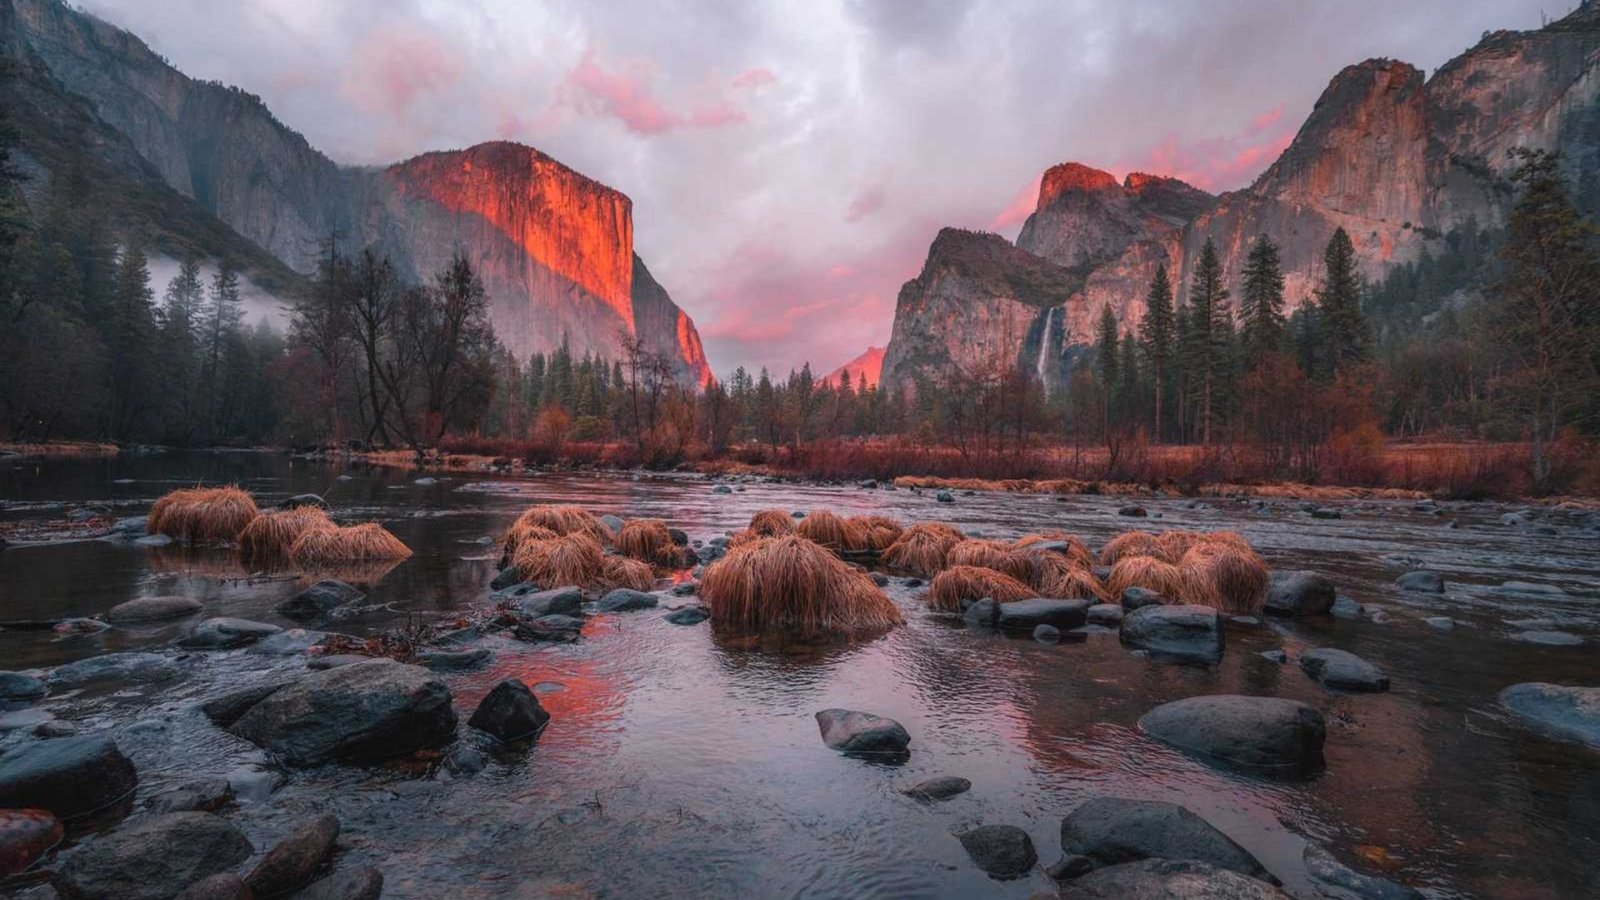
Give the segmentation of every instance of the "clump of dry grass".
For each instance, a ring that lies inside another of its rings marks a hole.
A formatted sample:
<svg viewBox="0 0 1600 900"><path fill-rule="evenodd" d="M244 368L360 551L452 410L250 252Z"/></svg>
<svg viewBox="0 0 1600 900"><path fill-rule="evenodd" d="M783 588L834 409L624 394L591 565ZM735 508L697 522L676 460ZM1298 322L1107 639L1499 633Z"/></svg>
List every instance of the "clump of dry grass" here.
<svg viewBox="0 0 1600 900"><path fill-rule="evenodd" d="M614 555L607 555L602 558L597 586L603 590L626 588L639 591L648 591L654 586L655 576L650 565L642 561Z"/></svg>
<svg viewBox="0 0 1600 900"><path fill-rule="evenodd" d="M1156 535L1142 531L1131 531L1117 535L1109 540L1102 548L1099 557L1100 565L1113 565L1125 558L1137 556L1145 556L1160 559L1164 558Z"/></svg>
<svg viewBox="0 0 1600 900"><path fill-rule="evenodd" d="M1085 542L1075 535L1063 532L1052 531L1040 533L1024 535L1012 542L1011 546L1018 551L1041 552L1032 548L1045 543L1064 543L1067 547L1057 555L1063 555L1083 566L1088 567L1095 565L1094 555Z"/></svg>
<svg viewBox="0 0 1600 900"><path fill-rule="evenodd" d="M179 489L163 496L152 505L148 518L147 530L152 534L159 533L187 543L233 542L248 524L260 514L251 494L235 486L228 487Z"/></svg>
<svg viewBox="0 0 1600 900"><path fill-rule="evenodd" d="M882 515L860 515L847 518L845 523L852 528L859 528L863 536L860 550L881 554L901 536L903 529L898 521Z"/></svg>
<svg viewBox="0 0 1600 900"><path fill-rule="evenodd" d="M1011 548L1008 544L998 541L975 539L966 539L952 546L946 554L946 566L962 566L987 568L1004 573L1019 581L1027 582L1032 578L1034 567L1029 555Z"/></svg>
<svg viewBox="0 0 1600 900"><path fill-rule="evenodd" d="M516 568L522 580L533 583L543 589L572 585L580 587L593 584L598 580L603 570L605 554L599 543L587 534L575 533L548 539L530 541L520 544L509 563Z"/></svg>
<svg viewBox="0 0 1600 900"><path fill-rule="evenodd" d="M309 530L302 533L290 548L289 558L297 565L310 566L376 560L396 560L411 557L412 551L398 538L378 523L366 523L353 526Z"/></svg>
<svg viewBox="0 0 1600 900"><path fill-rule="evenodd" d="M866 529L859 524L843 518L828 510L813 510L794 527L796 534L836 553L859 551L866 546Z"/></svg>
<svg viewBox="0 0 1600 900"><path fill-rule="evenodd" d="M1176 566L1152 556L1129 556L1117 561L1105 585L1110 596L1119 597L1128 587L1140 587L1157 593L1168 603L1205 605L1220 608L1220 598L1210 578L1200 568Z"/></svg>
<svg viewBox="0 0 1600 900"><path fill-rule="evenodd" d="M1059 599L1086 599L1104 603L1110 598L1104 586L1087 565L1060 553L1048 552L1036 552L1029 555L1032 566L1031 576L1027 581L1041 596Z"/></svg>
<svg viewBox="0 0 1600 900"><path fill-rule="evenodd" d="M756 536L765 537L784 536L795 532L795 522L793 517L789 512L779 509L766 509L757 512L752 516L747 530Z"/></svg>
<svg viewBox="0 0 1600 900"><path fill-rule="evenodd" d="M314 529L330 529L338 527L320 507L305 506L261 514L249 522L238 535L240 559L256 564L287 560L292 546L301 535Z"/></svg>
<svg viewBox="0 0 1600 900"><path fill-rule="evenodd" d="M593 515L580 507L569 505L537 505L523 512L513 524L502 541L502 545L508 558L514 556L521 544L530 540L548 539L538 529L549 532L556 536L583 534L602 546L614 540L611 531Z"/></svg>
<svg viewBox="0 0 1600 900"><path fill-rule="evenodd" d="M1264 604L1270 581L1268 569L1262 558L1247 547L1243 549L1223 543L1199 543L1190 548L1182 559L1179 568L1185 572L1194 572L1195 576L1209 583L1216 608L1228 614L1240 615L1252 612Z"/></svg>
<svg viewBox="0 0 1600 900"><path fill-rule="evenodd" d="M946 567L948 553L952 547L964 540L962 533L949 524L938 522L925 522L911 525L903 531L898 539L885 550L882 556L884 563L893 568L929 578Z"/></svg>
<svg viewBox="0 0 1600 900"><path fill-rule="evenodd" d="M859 635L882 631L904 622L898 608L865 573L844 563L816 542L796 535L755 540L730 550L727 556L707 568L698 587L716 628L747 634L779 634L792 637Z"/></svg>
<svg viewBox="0 0 1600 900"><path fill-rule="evenodd" d="M988 598L1004 603L1038 597L1040 593L1023 582L1001 572L986 568L973 566L954 566L939 573L933 578L928 595L929 605L936 609L951 612L960 611L960 601Z"/></svg>
<svg viewBox="0 0 1600 900"><path fill-rule="evenodd" d="M665 522L658 519L634 519L626 522L617 533L615 541L617 550L627 557L660 567L674 569L685 567L686 551L675 543Z"/></svg>

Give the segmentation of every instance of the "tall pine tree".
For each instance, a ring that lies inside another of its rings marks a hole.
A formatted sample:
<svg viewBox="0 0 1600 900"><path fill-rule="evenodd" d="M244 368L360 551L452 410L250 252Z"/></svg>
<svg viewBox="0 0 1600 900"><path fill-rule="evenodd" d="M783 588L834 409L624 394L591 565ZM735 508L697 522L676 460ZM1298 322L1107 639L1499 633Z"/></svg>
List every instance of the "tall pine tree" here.
<svg viewBox="0 0 1600 900"><path fill-rule="evenodd" d="M1140 343L1149 362L1155 390L1154 435L1157 444L1162 440L1164 424L1163 415L1163 393L1175 352L1177 332L1172 289L1165 265L1160 265L1147 294L1145 315L1139 326Z"/></svg>
<svg viewBox="0 0 1600 900"><path fill-rule="evenodd" d="M1097 333L1097 363L1102 382L1108 390L1118 382L1119 362L1119 347L1118 324L1116 317L1108 303L1102 307Z"/></svg>
<svg viewBox="0 0 1600 900"><path fill-rule="evenodd" d="M1322 286L1316 292L1320 333L1320 357L1322 374L1331 378L1370 355L1371 333L1361 311L1362 285L1356 266L1354 245L1342 226L1335 231L1324 252L1324 278Z"/></svg>
<svg viewBox="0 0 1600 900"><path fill-rule="evenodd" d="M1245 369L1253 369L1270 355L1281 352L1285 344L1284 281L1277 245L1265 234L1260 234L1251 247L1241 275L1240 313L1242 320L1242 345Z"/></svg>
<svg viewBox="0 0 1600 900"><path fill-rule="evenodd" d="M1228 339L1231 333L1232 319L1228 291L1225 286L1222 265L1213 241L1209 237L1203 247L1191 286L1190 302L1196 386L1200 393L1200 424L1202 445L1210 445L1213 425L1213 399L1227 362Z"/></svg>

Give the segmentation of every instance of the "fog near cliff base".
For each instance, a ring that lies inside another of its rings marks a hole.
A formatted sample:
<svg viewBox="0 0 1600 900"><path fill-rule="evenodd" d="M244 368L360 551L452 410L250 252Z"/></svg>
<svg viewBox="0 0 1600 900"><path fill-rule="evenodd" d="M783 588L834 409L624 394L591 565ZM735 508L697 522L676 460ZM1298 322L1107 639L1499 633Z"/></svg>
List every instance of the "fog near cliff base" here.
<svg viewBox="0 0 1600 900"><path fill-rule="evenodd" d="M1285 147L1325 84L1342 66L1376 55L1400 58L1430 71L1496 28L1533 29L1568 9L1525 0L1354 0L1344 3L1145 3L841 0L761 4L694 4L396 0L309 4L291 0L85 0L85 8L140 35L189 75L232 83L262 96L277 116L341 163L376 164L493 139L520 139L633 197L638 251L673 297L697 320L715 370L767 366L780 373L809 359L820 374L887 339L898 287L918 271L940 225L996 230L1012 238L1031 209L1039 172L1058 161L1079 160L1120 174L1135 170L1177 175L1215 192L1245 185Z"/></svg>
<svg viewBox="0 0 1600 900"><path fill-rule="evenodd" d="M290 318L289 303L257 285L244 276L239 276L239 288L243 325L253 328L264 320L271 329L281 334L287 333ZM170 284L179 274L181 262L169 257L151 254L148 258L151 290L158 304L163 302ZM212 262L200 261L201 279L209 299L210 284L217 273L217 265Z"/></svg>

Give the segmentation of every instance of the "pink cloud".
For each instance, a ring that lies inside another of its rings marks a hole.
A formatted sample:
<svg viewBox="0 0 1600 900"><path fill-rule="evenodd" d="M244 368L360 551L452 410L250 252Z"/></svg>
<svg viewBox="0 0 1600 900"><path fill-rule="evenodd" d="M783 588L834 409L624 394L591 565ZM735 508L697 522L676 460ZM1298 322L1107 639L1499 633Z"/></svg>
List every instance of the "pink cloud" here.
<svg viewBox="0 0 1600 900"><path fill-rule="evenodd" d="M756 67L742 71L731 80L730 85L734 90L754 90L777 82L777 77L772 70L762 67Z"/></svg>
<svg viewBox="0 0 1600 900"><path fill-rule="evenodd" d="M382 26L370 33L354 52L354 64L349 67L341 92L365 112L385 114L396 120L404 119L412 106L422 94L439 91L456 83L461 78L462 68L457 55L432 35L410 26Z"/></svg>
<svg viewBox="0 0 1600 900"><path fill-rule="evenodd" d="M1041 176L1036 176L1030 183L1018 192L1009 204L995 215L988 227L994 231L1003 231L1020 225L1035 211L1038 201Z"/></svg>
<svg viewBox="0 0 1600 900"><path fill-rule="evenodd" d="M654 70L646 64L634 63L620 70L607 70L597 60L593 48L585 52L577 64L567 75L564 84L566 97L573 106L583 112L615 117L632 133L652 137L681 128L713 128L748 122L747 113L730 100L719 95L721 90L713 87L710 98L685 110L675 110L656 97L653 86ZM734 78L735 83L756 70L750 70Z"/></svg>
<svg viewBox="0 0 1600 900"><path fill-rule="evenodd" d="M1281 125L1285 108L1281 104L1254 117L1241 133L1184 141L1175 134L1169 134L1141 158L1112 167L1113 171L1121 173L1136 171L1178 178L1196 187L1215 192L1236 189L1251 181L1288 147L1297 132Z"/></svg>
<svg viewBox="0 0 1600 900"><path fill-rule="evenodd" d="M1251 132L1257 132L1264 131L1276 125L1281 121L1285 111L1285 104L1279 103L1278 105L1256 116L1250 123L1249 128Z"/></svg>
<svg viewBox="0 0 1600 900"><path fill-rule="evenodd" d="M858 222L872 215L882 209L887 199L886 190L882 184L871 184L862 189L851 201L845 215L845 221L852 223Z"/></svg>

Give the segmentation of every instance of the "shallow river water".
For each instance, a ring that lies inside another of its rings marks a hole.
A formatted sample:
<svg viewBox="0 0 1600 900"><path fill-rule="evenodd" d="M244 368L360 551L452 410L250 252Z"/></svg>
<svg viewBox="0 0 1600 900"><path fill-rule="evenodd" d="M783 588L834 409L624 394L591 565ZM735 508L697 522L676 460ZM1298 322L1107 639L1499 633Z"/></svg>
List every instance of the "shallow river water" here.
<svg viewBox="0 0 1600 900"><path fill-rule="evenodd" d="M1540 532L1501 523L1504 506L1449 504L1441 516L1407 502L1344 503L1340 520L1313 519L1295 502L1148 500L1149 522L1118 517L1116 499L979 493L942 505L927 493L755 482L720 495L704 479L544 476L516 480L455 474L418 486L414 472L343 468L276 455L219 453L0 464L0 520L58 516L91 501L130 517L176 486L238 482L267 505L297 492L324 493L339 521L380 520L417 552L371 587L365 610L331 628L359 635L486 606L498 535L532 502L578 503L598 513L659 517L703 540L743 526L753 511L768 507L885 513L905 521L940 519L995 538L1048 529L1072 530L1094 546L1128 527L1238 530L1276 568L1317 569L1369 610L1363 618L1228 624L1227 650L1217 666L1174 665L1131 654L1108 632L1052 644L973 631L927 611L899 578L888 589L908 623L876 641L798 653L720 644L708 626L674 627L659 610L594 617L576 644L536 645L490 636L494 662L479 671L446 675L463 721L492 684L511 676L532 684L554 719L530 751L492 759L486 771L463 779L403 766L276 772L261 752L210 725L195 704L229 689L302 669L305 661L242 650L182 657L182 679L53 696L3 722L21 726L48 714L111 734L140 767L142 796L198 775L229 775L245 798L233 816L260 849L305 811L331 809L344 822L340 864L374 863L386 873L385 897L1025 897L1053 886L1044 875L997 883L975 868L953 835L978 824L1014 824L1028 830L1045 865L1058 857L1060 817L1096 795L1162 799L1185 804L1254 853L1298 897L1318 897L1299 858L1309 838L1348 863L1442 897L1600 897L1600 752L1531 734L1496 705L1497 692L1516 681L1600 684L1600 533L1568 525ZM98 540L7 548L0 556L0 623L94 615L135 596L185 594L206 602L206 615L233 615L290 626L271 609L303 583L249 577L224 554ZM1280 781L1216 770L1140 734L1135 720L1161 702L1209 692L1288 696L1322 709L1329 723L1326 771L1308 780ZM167 649L186 626L63 637L40 630L0 630L0 669L39 670L113 650ZM813 713L837 705L897 718L913 736L910 759L894 765L843 757L822 745ZM1379 665L1393 681L1388 694L1332 693L1258 650L1344 647ZM899 793L908 783L946 773L971 779L970 792L929 806ZM1415 567L1445 573L1444 595L1400 593L1394 578ZM1585 638L1578 646L1541 646L1517 640L1528 630L1562 630ZM1508 580L1557 586L1565 595L1510 597L1492 589ZM20 726L0 735L0 749L27 738ZM1458 623L1443 633L1423 621L1441 615Z"/></svg>

